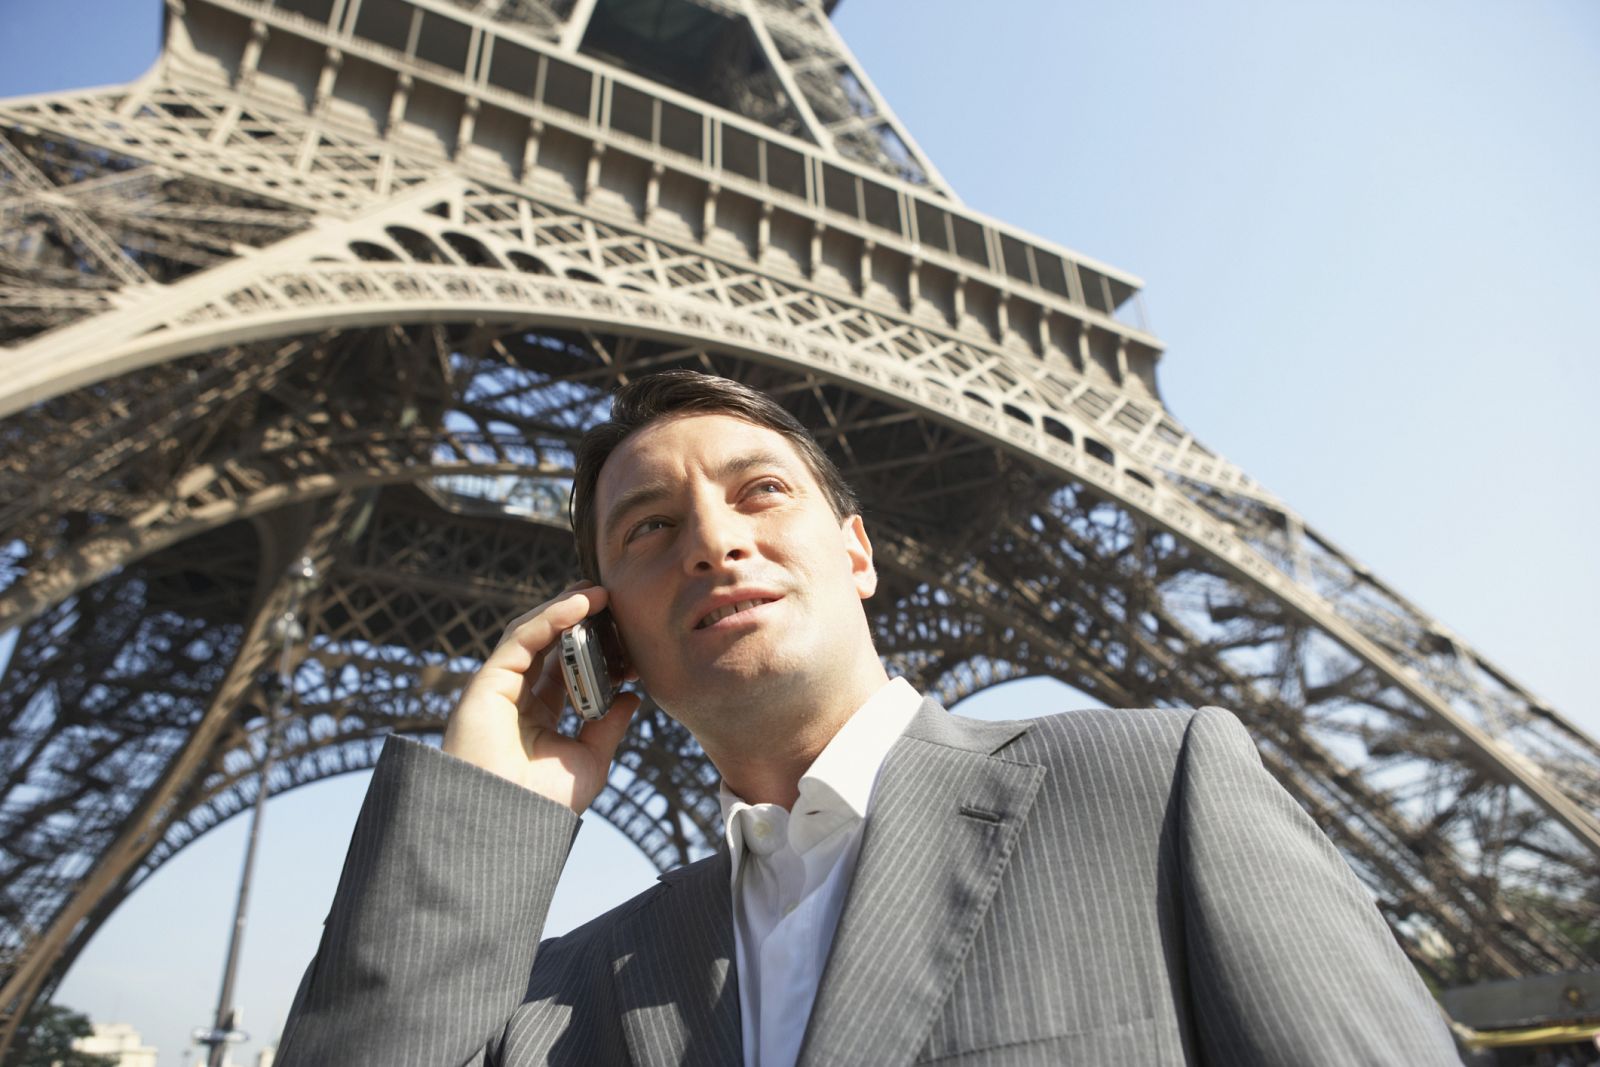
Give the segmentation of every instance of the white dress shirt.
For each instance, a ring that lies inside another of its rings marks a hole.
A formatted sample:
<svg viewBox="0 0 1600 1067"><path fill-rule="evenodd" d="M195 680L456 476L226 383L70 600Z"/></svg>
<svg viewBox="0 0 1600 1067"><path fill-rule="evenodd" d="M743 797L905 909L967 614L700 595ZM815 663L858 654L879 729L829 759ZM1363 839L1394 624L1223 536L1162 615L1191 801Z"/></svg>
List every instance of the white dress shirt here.
<svg viewBox="0 0 1600 1067"><path fill-rule="evenodd" d="M800 780L798 798L790 811L776 804L747 804L723 786L721 804L732 861L732 893L745 1067L791 1067L795 1064L855 866L871 793L885 756L914 716L923 698L903 679L894 679L875 693L836 734Z"/></svg>

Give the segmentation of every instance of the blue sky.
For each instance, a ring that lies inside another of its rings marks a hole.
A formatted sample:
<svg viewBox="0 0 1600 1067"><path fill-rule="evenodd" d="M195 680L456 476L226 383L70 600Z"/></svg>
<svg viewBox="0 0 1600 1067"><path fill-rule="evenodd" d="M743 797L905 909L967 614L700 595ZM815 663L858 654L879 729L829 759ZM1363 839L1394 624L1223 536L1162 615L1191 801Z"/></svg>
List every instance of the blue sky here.
<svg viewBox="0 0 1600 1067"><path fill-rule="evenodd" d="M1600 163L1600 9L1584 0L1472 0L1106 3L843 0L836 21L879 88L966 203L1145 278L1150 325L1169 347L1159 372L1167 405L1204 440L1281 495L1313 525L1593 734L1600 731L1591 654L1600 576L1588 543L1598 515L1592 418L1600 321L1600 199L1593 190ZM164 1067L188 1061L187 1032L212 1011L245 830L237 820L203 839L162 870L111 919L64 984L60 997L104 1020L130 1021L161 1047ZM270 805L240 989L248 1031L273 1034L316 940L364 782L354 776L289 794ZM161 11L157 0L0 0L0 96L118 82L138 75L154 57ZM551 924L562 928L633 892L651 873L603 824L583 832ZM1047 685L1023 683L1040 709L1061 698Z"/></svg>

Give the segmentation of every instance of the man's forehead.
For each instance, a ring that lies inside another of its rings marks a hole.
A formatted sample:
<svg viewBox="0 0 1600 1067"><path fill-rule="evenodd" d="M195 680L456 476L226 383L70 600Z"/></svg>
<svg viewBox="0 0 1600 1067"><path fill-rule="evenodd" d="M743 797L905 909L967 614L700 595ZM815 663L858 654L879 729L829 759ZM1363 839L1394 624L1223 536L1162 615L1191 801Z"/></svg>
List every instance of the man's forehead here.
<svg viewBox="0 0 1600 1067"><path fill-rule="evenodd" d="M770 428L729 415L709 413L671 416L654 421L630 435L614 449L600 469L596 487L598 499L621 492L638 481L666 479L704 465L713 469L729 461L753 457L764 458L791 468L809 469L789 438Z"/></svg>
<svg viewBox="0 0 1600 1067"><path fill-rule="evenodd" d="M659 419L627 436L610 454L600 469L600 482L605 483L607 474L615 477L628 467L665 470L701 462L717 462L735 453L770 453L773 458L800 464L805 463L788 438L773 429L726 414L680 414Z"/></svg>

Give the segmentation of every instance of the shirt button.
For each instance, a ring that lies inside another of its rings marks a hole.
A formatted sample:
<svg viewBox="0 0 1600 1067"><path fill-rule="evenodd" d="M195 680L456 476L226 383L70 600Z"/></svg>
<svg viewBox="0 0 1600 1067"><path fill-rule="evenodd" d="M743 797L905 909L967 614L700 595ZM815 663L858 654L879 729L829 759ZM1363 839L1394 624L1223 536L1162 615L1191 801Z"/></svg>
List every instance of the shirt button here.
<svg viewBox="0 0 1600 1067"><path fill-rule="evenodd" d="M770 823L764 820L756 820L754 827L754 833L759 838L767 838L772 832Z"/></svg>

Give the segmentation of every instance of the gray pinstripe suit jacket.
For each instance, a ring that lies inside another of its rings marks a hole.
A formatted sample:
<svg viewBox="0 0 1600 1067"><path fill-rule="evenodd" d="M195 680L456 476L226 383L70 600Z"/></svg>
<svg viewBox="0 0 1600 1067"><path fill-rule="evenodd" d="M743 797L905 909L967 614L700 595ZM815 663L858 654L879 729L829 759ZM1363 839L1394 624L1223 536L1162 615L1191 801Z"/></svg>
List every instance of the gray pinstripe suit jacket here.
<svg viewBox="0 0 1600 1067"><path fill-rule="evenodd" d="M930 699L888 757L875 790L861 853L801 1054L802 1064L1406 1064L1459 1064L1437 1009L1350 871L1317 827L1265 772L1246 732L1226 711L1081 712L1024 722L986 723L950 716ZM740 1064L741 1034L726 852L674 871L630 902L557 940L535 943L578 819L562 807L435 750L391 739L373 778L319 951L302 983L279 1049L281 1067L330 1064Z"/></svg>

